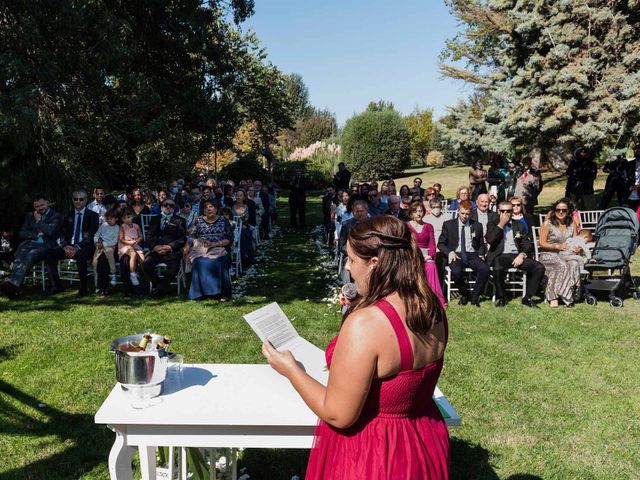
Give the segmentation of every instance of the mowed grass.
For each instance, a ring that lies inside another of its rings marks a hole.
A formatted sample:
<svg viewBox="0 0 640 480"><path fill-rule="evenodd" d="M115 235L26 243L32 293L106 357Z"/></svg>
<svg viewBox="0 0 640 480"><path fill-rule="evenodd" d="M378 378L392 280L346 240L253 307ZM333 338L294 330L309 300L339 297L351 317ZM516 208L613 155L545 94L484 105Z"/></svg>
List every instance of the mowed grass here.
<svg viewBox="0 0 640 480"><path fill-rule="evenodd" d="M272 301L279 303L302 335L322 347L338 332L340 320L336 306L329 302L333 273L309 228L294 230L284 226L271 246L265 247L256 272L238 285L246 295L225 304L209 301L198 303L175 297L160 300L128 299L115 295L102 302L92 297L77 300L71 292L54 299L42 299L35 289L17 303L0 299L0 447L0 479L107 479L107 457L115 434L93 423L93 416L115 383L113 359L108 350L112 338L149 329L174 335L176 352L184 354L186 363L263 363L259 342L241 315ZM640 374L637 345L640 305L630 299L617 311L601 301L595 308L581 304L572 309L527 309L514 300L505 309L496 309L487 298L480 309L452 305L449 309L450 339L440 386L462 417L462 426L451 429L451 477L457 479L605 479L640 478L640 461L637 456L640 439ZM245 450L242 460L254 479L290 479L294 473L303 474L307 451ZM319 224L319 197L310 199L309 224Z"/></svg>

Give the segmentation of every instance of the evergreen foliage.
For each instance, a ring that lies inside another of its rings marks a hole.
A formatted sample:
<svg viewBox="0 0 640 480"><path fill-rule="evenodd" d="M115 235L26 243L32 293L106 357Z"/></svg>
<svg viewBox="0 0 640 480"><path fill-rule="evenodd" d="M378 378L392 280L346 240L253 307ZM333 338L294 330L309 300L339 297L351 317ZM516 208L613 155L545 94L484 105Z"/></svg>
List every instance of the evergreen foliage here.
<svg viewBox="0 0 640 480"><path fill-rule="evenodd" d="M346 123L341 140L343 159L345 163L351 171L355 179L369 179L392 178L410 165L410 137L404 120L393 108L381 110L368 110L349 119Z"/></svg>
<svg viewBox="0 0 640 480"><path fill-rule="evenodd" d="M447 137L452 149L463 155L468 152L498 152L509 154L522 147L542 150L543 159L559 147L569 150L578 145L586 145L597 150L606 147L624 151L629 143L640 136L640 6L639 0L602 2L598 0L548 2L544 0L449 0L451 11L465 27L463 32L448 42L442 57L443 61L466 62L466 68L443 63L442 70L444 75L476 84L483 102L469 101L454 107L451 112L456 121L449 129ZM560 167L564 160L558 156L555 166Z"/></svg>

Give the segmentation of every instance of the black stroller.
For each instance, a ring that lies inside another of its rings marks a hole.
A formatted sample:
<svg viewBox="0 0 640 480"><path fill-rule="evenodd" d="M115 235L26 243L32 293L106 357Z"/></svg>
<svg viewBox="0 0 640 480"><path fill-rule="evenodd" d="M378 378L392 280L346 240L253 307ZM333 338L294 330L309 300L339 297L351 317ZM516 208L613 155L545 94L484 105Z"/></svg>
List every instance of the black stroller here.
<svg viewBox="0 0 640 480"><path fill-rule="evenodd" d="M629 208L621 207L614 207L603 212L598 221L593 236L595 241L595 245L592 251L592 259L583 266L589 273L588 279L583 284L586 304L594 305L598 302L594 293L608 293L610 305L616 308L623 307L623 299L630 291L635 299L640 298L640 292L631 275L630 268L630 260L638 245L639 222L635 212Z"/></svg>

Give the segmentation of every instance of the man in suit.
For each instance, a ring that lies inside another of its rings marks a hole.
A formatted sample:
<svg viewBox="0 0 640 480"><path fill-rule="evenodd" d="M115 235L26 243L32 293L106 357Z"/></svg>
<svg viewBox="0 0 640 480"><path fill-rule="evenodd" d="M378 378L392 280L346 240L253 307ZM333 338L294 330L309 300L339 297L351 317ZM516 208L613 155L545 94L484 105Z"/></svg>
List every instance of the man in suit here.
<svg viewBox="0 0 640 480"><path fill-rule="evenodd" d="M350 185L351 175L350 171L348 170L343 162L338 163L338 172L334 176L333 183L336 189L348 190Z"/></svg>
<svg viewBox="0 0 640 480"><path fill-rule="evenodd" d="M34 211L26 215L19 235L23 241L16 250L9 277L0 286L0 291L11 299L16 297L26 275L35 264L44 259L48 250L56 246L62 224L62 215L50 209L48 200L43 195L35 195L33 202Z"/></svg>
<svg viewBox="0 0 640 480"><path fill-rule="evenodd" d="M408 221L409 219L408 213L406 209L401 209L401 202L400 198L396 195L391 195L388 200L388 209L384 212L386 215L390 215L395 217L403 221Z"/></svg>
<svg viewBox="0 0 640 480"><path fill-rule="evenodd" d="M186 243L186 221L181 217L174 214L175 206L174 200L167 198L162 204L162 215L151 218L147 238L150 249L142 265L142 270L146 277L151 279L153 287L150 296L155 298L165 295L170 284L177 275L179 271L182 258L182 249ZM162 277L159 277L156 268L159 263L166 263L166 269Z"/></svg>
<svg viewBox="0 0 640 480"><path fill-rule="evenodd" d="M306 192L308 188L308 180L302 173L302 169L298 167L295 170L295 174L290 183L289 203L290 209L290 223L292 227L297 227L299 218L299 224L304 227L306 224Z"/></svg>
<svg viewBox="0 0 640 480"><path fill-rule="evenodd" d="M476 209L473 210L470 216L470 219L481 224L484 232L487 232L487 226L491 221L496 222L499 218L498 214L489 210L490 202L490 198L488 194L484 193L479 195L478 196L476 202Z"/></svg>
<svg viewBox="0 0 640 480"><path fill-rule="evenodd" d="M422 179L418 177L416 177L413 182L414 186L414 188L417 192L416 193L420 195L421 198L424 198L425 190L425 189L421 187L422 183Z"/></svg>
<svg viewBox="0 0 640 480"><path fill-rule="evenodd" d="M493 271L496 294L496 307L504 307L506 303L504 282L506 270L510 268L515 268L525 271L527 276L527 283L525 295L522 300L522 304L534 308L538 307L531 298L537 292L545 272L544 265L532 258L534 249L530 238L523 223L519 221L511 221L513 209L511 201L501 201L499 205L499 218L497 222L493 221L489 224L486 236L486 240L489 245L489 252L487 256L488 263L493 267Z"/></svg>
<svg viewBox="0 0 640 480"><path fill-rule="evenodd" d="M335 225L331 218L332 211L335 204L336 196L333 185L328 185L325 190L325 194L322 198L322 207L323 225L326 243L330 246L335 244L334 243Z"/></svg>
<svg viewBox="0 0 640 480"><path fill-rule="evenodd" d="M461 200L458 205L457 218L444 222L441 235L438 241L438 249L447 259L447 263L451 271L453 280L461 295L459 305L466 305L470 299L472 305L479 307L479 295L484 289L489 277L489 267L482 257L485 251L484 231L481 224L470 219L472 205L469 200ZM464 268L471 268L476 274L476 281L471 295L464 279Z"/></svg>
<svg viewBox="0 0 640 480"><path fill-rule="evenodd" d="M78 295L83 296L89 293L87 281L88 269L88 263L92 258L95 251L94 236L99 226L99 215L86 207L88 196L86 191L81 189L72 192L73 208L66 216L63 221L61 242L59 246L48 251L46 261L49 275L53 286L46 294L52 295L60 292L64 289L59 276L58 267L58 261L64 259L72 259L76 260L79 279L79 286Z"/></svg>

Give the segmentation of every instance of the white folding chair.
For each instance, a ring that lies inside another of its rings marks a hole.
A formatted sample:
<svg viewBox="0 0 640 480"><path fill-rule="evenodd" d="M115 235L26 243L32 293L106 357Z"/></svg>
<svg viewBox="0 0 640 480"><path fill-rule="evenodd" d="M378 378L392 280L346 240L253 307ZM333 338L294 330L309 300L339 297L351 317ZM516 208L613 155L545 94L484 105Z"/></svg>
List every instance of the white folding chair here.
<svg viewBox="0 0 640 480"><path fill-rule="evenodd" d="M534 249L534 258L537 262L539 259L539 235L540 229L541 227L532 226L532 237Z"/></svg>
<svg viewBox="0 0 640 480"><path fill-rule="evenodd" d="M526 272L523 271L516 268L510 268L506 270L505 279L505 292L510 292L514 294L520 294L520 296L524 298L526 294ZM491 280L493 291L492 301L496 301L496 295L495 280L493 276L493 268L491 268L492 273Z"/></svg>
<svg viewBox="0 0 640 480"><path fill-rule="evenodd" d="M140 215L141 221L141 228L143 239L146 243L147 237L148 228L153 217L157 216L159 215L149 214L142 214Z"/></svg>
<svg viewBox="0 0 640 480"><path fill-rule="evenodd" d="M593 230L596 226L598 221L604 210L593 210L591 211L579 211L579 217L581 228L589 230Z"/></svg>
<svg viewBox="0 0 640 480"><path fill-rule="evenodd" d="M447 292L447 303L451 303L452 292L457 292L459 288L456 288L452 278L451 270L449 266L445 266L445 284ZM472 289L476 282L476 278L475 274L471 268L465 268L464 274L470 290Z"/></svg>

